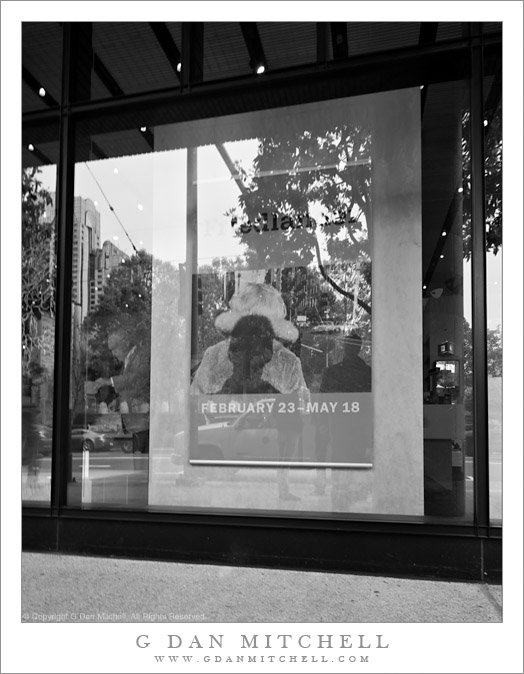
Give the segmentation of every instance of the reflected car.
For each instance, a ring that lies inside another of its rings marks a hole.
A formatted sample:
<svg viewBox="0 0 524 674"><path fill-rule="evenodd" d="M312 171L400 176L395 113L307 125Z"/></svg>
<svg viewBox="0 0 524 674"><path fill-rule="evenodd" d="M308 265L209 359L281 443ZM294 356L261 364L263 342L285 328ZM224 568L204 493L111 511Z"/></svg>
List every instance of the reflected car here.
<svg viewBox="0 0 524 674"><path fill-rule="evenodd" d="M94 431L90 429L82 428L73 428L71 432L71 449L73 452L88 451L109 451L114 445L113 439L105 434Z"/></svg>
<svg viewBox="0 0 524 674"><path fill-rule="evenodd" d="M40 458L51 456L52 448L52 428L43 424L29 424L22 427L22 464L26 465Z"/></svg>
<svg viewBox="0 0 524 674"><path fill-rule="evenodd" d="M311 328L311 333L317 334L318 333L331 333L336 331L337 326L331 321L324 321L324 322Z"/></svg>
<svg viewBox="0 0 524 674"><path fill-rule="evenodd" d="M190 460L205 461L257 462L280 461L279 453L278 436L274 415L268 414L261 414L246 412L235 419L216 423L210 423L198 426L198 443L193 446L193 450L190 454ZM310 422L303 417L304 421L302 432L302 437L293 456L288 458L294 462L309 461L315 461L315 432ZM173 464L182 463L185 450L185 432L181 431L175 435L175 452L172 458Z"/></svg>
<svg viewBox="0 0 524 674"><path fill-rule="evenodd" d="M51 456L53 431L52 427L41 424L33 424L30 428L29 432L23 434L23 462L27 463L30 460L38 456L43 457L47 457ZM73 427L71 434L71 449L73 452L90 451L109 451L115 444L113 438L104 433L100 433L90 429Z"/></svg>

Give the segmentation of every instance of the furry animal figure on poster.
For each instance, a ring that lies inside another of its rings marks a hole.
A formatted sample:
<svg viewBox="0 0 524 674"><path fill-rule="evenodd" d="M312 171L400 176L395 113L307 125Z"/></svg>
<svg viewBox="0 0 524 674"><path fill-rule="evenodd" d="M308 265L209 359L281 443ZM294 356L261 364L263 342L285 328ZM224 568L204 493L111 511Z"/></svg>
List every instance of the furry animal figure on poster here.
<svg viewBox="0 0 524 674"><path fill-rule="evenodd" d="M278 394L280 402L293 402L293 413L279 414L277 405L273 407L272 420L277 432L279 459L284 466L296 456L299 439L302 431L302 422L298 406L300 391L307 389L300 360L285 344L291 344L297 341L299 333L296 327L285 318L287 311L280 293L269 284L247 283L239 294L233 296L230 303L230 310L219 315L214 323L216 327L226 338L207 349L197 370L191 386L191 392L195 394L228 394L232 395L255 394ZM288 467L281 467L277 472L279 498L288 501L296 501L300 498L291 493L288 483Z"/></svg>
<svg viewBox="0 0 524 674"><path fill-rule="evenodd" d="M214 323L217 329L226 339L206 349L191 386L191 393L211 394L274 393L291 394L306 386L299 358L284 345L297 341L299 334L297 329L286 317L286 307L280 293L271 285L259 283L247 283L239 294L233 296L230 303L230 310L219 315Z"/></svg>

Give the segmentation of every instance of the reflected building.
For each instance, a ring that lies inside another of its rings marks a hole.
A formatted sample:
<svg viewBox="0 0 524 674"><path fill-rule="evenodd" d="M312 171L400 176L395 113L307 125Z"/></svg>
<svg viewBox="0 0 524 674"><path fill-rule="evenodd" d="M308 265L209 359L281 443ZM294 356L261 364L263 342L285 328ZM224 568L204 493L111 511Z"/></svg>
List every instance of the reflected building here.
<svg viewBox="0 0 524 674"><path fill-rule="evenodd" d="M72 263L72 301L77 310L73 312L76 322L80 325L87 315L99 305L104 289L113 270L130 258L128 255L112 242L107 240L102 243L101 228L101 217L93 199L76 196L74 202L73 244ZM55 216L55 194L51 194L53 202L46 207L44 218L49 221L53 220Z"/></svg>

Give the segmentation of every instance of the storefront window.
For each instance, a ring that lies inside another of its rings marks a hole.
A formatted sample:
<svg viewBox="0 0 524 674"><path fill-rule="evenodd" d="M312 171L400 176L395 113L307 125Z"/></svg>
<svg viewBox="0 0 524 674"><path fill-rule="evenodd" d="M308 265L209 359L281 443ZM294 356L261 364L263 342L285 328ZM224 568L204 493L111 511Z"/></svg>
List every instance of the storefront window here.
<svg viewBox="0 0 524 674"><path fill-rule="evenodd" d="M36 165L25 165L22 171L22 393L22 499L34 503L49 504L50 498L53 404L53 394L56 298L56 233L55 200L56 166L51 165L41 166L37 159Z"/></svg>
<svg viewBox="0 0 524 674"><path fill-rule="evenodd" d="M399 91L153 128L154 153L77 163L75 181L75 248L73 262L73 322L72 431L84 439L73 447L69 502L165 507L336 513L384 513L417 517L424 514L422 426L421 202L420 91L418 87ZM129 147L130 131L93 137L98 156L108 147Z"/></svg>
<svg viewBox="0 0 524 674"><path fill-rule="evenodd" d="M472 420L469 118L467 84L459 81L195 121L99 133L79 140L78 151L88 159L76 164L73 269L73 350L71 388L72 448L69 502L90 505L235 511L353 514L472 519L474 486Z"/></svg>

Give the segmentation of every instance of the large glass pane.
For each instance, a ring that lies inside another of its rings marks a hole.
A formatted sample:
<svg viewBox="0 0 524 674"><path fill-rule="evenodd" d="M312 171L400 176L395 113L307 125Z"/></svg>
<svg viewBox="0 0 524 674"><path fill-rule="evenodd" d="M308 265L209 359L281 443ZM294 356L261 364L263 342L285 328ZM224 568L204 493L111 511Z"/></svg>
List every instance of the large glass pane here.
<svg viewBox="0 0 524 674"><path fill-rule="evenodd" d="M489 449L490 516L492 521L500 523L502 516L502 113L500 60L493 65L488 62L486 67L487 75L484 80L485 96L485 171L487 248L486 253L487 279L487 339L488 361L488 427Z"/></svg>
<svg viewBox="0 0 524 674"><path fill-rule="evenodd" d="M429 517L464 518L473 518L473 471L472 412L471 305L471 222L469 192L471 182L469 128L469 111L467 105L467 88L462 81L428 86L423 94L424 106L422 122L423 143L423 280L422 284L424 321L424 458L425 514Z"/></svg>
<svg viewBox="0 0 524 674"><path fill-rule="evenodd" d="M69 503L133 506L147 505L148 457L149 445L152 266L151 243L154 216L153 191L156 155L150 154L77 163L75 174L75 203L73 229L71 420L71 447Z"/></svg>
<svg viewBox="0 0 524 674"><path fill-rule="evenodd" d="M33 142L25 145L23 153L22 186L22 323L21 327L22 349L22 499L37 504L49 504L50 498L52 427L53 421L53 395L56 297L56 222L55 213L56 167L51 161L56 152L56 143L37 142L46 134L37 129L31 136Z"/></svg>

